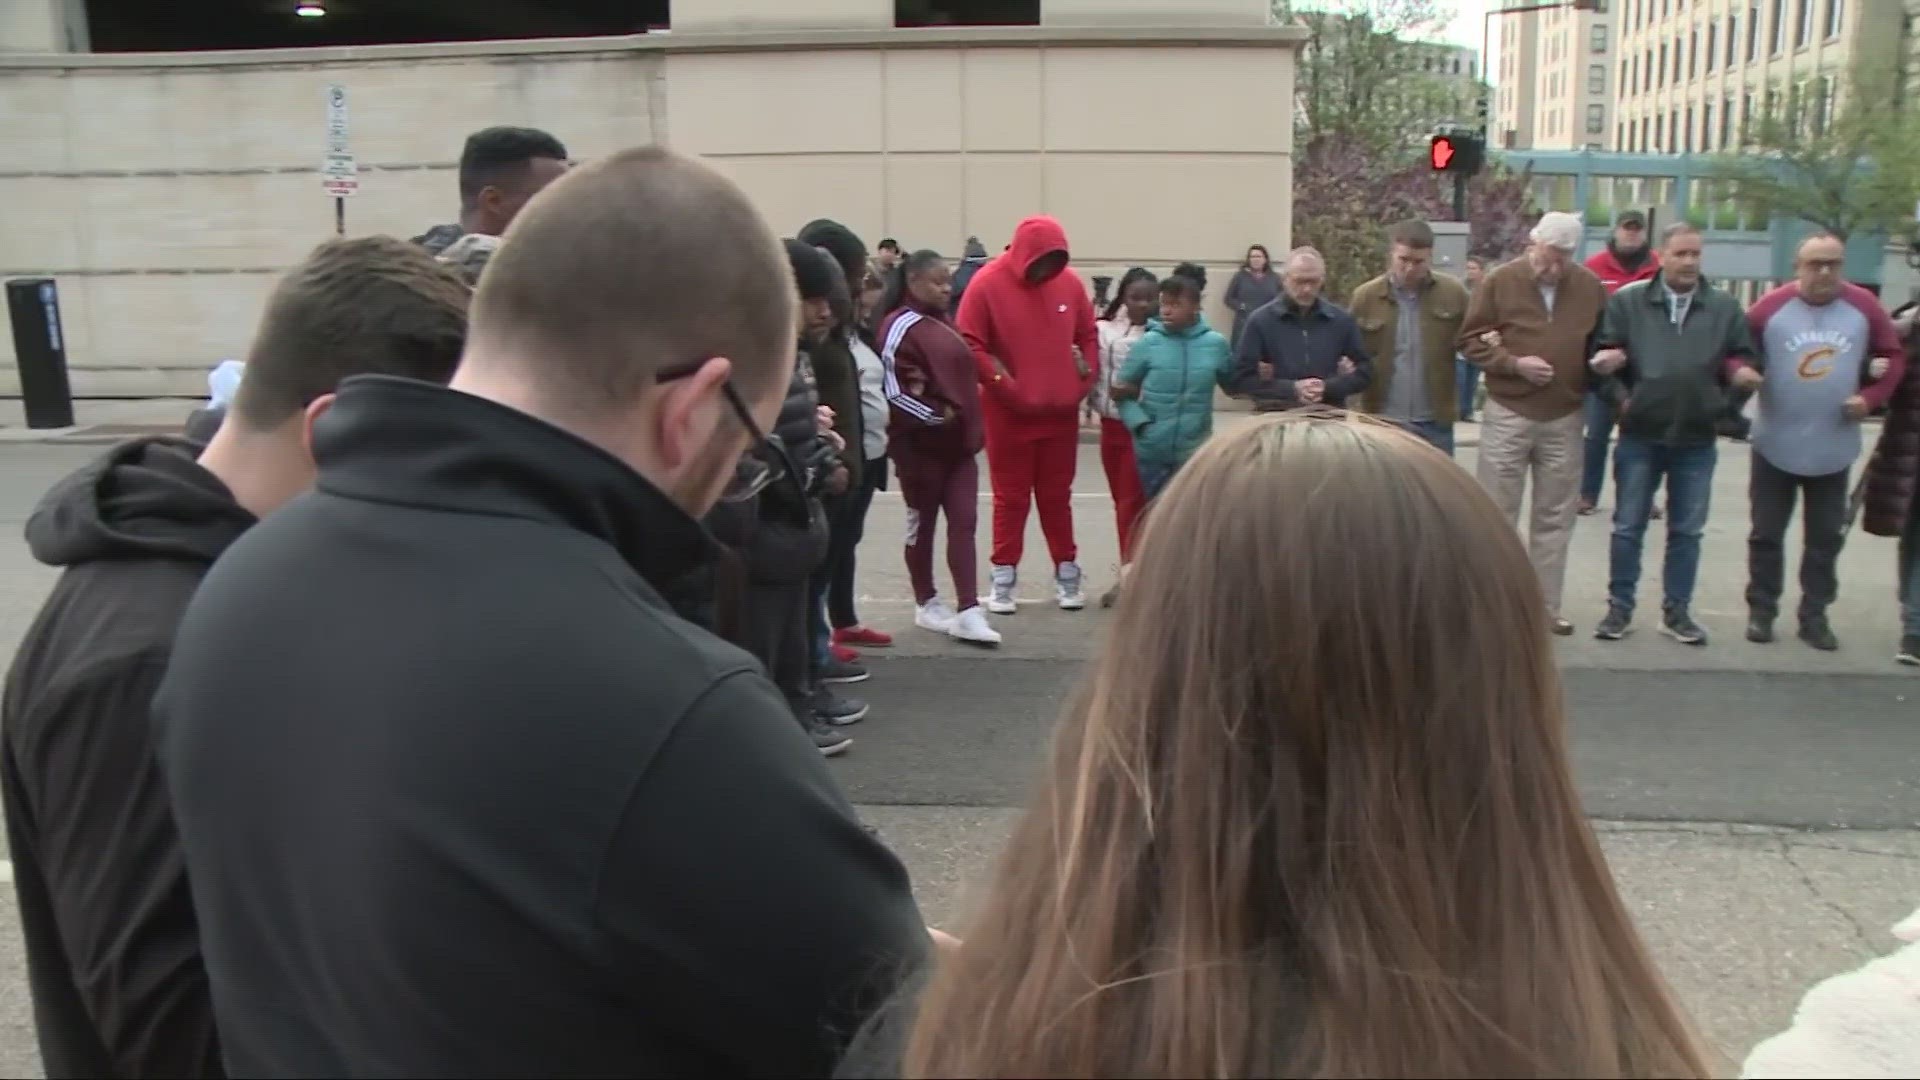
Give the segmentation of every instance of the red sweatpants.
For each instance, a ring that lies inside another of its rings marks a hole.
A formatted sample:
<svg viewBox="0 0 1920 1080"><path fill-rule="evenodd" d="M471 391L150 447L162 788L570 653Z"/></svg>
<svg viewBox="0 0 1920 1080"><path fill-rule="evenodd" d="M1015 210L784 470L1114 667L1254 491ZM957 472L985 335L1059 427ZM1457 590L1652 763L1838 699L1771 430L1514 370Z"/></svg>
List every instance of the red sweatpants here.
<svg viewBox="0 0 1920 1080"><path fill-rule="evenodd" d="M1113 497L1121 563L1125 565L1131 562L1134 530L1145 501L1132 435L1120 420L1103 417L1101 421L1100 450L1104 470Z"/></svg>
<svg viewBox="0 0 1920 1080"><path fill-rule="evenodd" d="M993 505L993 541L991 559L993 566L1017 566L1022 558L1028 509L1036 505L1053 564L1077 560L1070 495L1077 464L1079 437L1077 417L1039 422L1001 418L989 413L986 429L986 444Z"/></svg>
<svg viewBox="0 0 1920 1080"><path fill-rule="evenodd" d="M947 522L947 563L955 585L954 612L977 605L976 533L979 485L977 463L972 455L952 457L917 453L906 447L895 447L893 455L895 474L907 512L904 558L916 604L925 604L938 594L933 571L933 546L940 514L944 511Z"/></svg>

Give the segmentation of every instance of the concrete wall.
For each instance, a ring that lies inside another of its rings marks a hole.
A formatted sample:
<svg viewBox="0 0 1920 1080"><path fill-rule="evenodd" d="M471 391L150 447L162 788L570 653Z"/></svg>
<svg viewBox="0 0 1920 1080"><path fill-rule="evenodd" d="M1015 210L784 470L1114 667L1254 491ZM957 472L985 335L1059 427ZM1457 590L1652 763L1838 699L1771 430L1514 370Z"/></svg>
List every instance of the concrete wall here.
<svg viewBox="0 0 1920 1080"><path fill-rule="evenodd" d="M492 123L530 124L554 131L580 159L655 140L707 156L749 190L776 229L787 234L812 217L836 216L875 242L884 234L958 256L962 239L976 233L996 252L1021 216L1042 211L1062 217L1088 275L1141 263L1161 270L1186 257L1230 268L1249 241L1288 246L1293 29L1111 28L1018 28L655 35L651 37L224 54L0 57L0 268L0 277L49 274L59 278L76 393L86 396L202 394L209 366L242 353L275 275L333 232L333 207L320 188L327 84L345 84L362 193L347 203L347 233L411 235L456 217L454 164L466 133ZM0 395L18 393L10 341L0 346ZM1248 98L1246 85L1272 86L1271 101Z"/></svg>

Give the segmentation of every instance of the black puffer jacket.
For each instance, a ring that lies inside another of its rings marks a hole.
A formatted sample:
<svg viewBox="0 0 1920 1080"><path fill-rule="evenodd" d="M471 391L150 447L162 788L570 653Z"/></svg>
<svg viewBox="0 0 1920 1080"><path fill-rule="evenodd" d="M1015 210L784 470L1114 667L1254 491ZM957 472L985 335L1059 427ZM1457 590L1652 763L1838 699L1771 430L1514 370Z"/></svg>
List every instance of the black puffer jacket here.
<svg viewBox="0 0 1920 1080"><path fill-rule="evenodd" d="M817 489L836 459L831 446L817 430L816 411L819 402L811 359L803 347L796 360L794 374L771 434L783 445L793 475L768 487L759 497L757 519L751 541L747 546L747 571L755 582L766 585L787 585L807 580L825 554L828 531Z"/></svg>
<svg viewBox="0 0 1920 1080"><path fill-rule="evenodd" d="M835 412L834 427L846 443L837 460L848 469L850 491L860 486L864 464L863 432L858 366L851 349L851 341L858 328L838 326L812 355L820 403L829 406Z"/></svg>

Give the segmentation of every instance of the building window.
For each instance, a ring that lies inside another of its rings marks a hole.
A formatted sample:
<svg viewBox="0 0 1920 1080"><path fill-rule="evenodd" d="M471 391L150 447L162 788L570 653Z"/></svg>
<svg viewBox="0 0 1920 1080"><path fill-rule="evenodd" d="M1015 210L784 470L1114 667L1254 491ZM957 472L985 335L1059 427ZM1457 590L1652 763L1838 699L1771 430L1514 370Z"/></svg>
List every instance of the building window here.
<svg viewBox="0 0 1920 1080"><path fill-rule="evenodd" d="M1825 132L1832 119L1833 101L1833 89L1831 77L1823 75L1815 78L1811 83L1808 113L1813 134L1819 135Z"/></svg>
<svg viewBox="0 0 1920 1080"><path fill-rule="evenodd" d="M894 0L896 28L963 25L989 25L1040 26L1040 0Z"/></svg>
<svg viewBox="0 0 1920 1080"><path fill-rule="evenodd" d="M1663 42L1659 47L1657 70L1656 85L1663 87L1666 85L1668 62L1668 45Z"/></svg>
<svg viewBox="0 0 1920 1080"><path fill-rule="evenodd" d="M1778 55L1785 50L1785 28L1783 8L1788 0L1773 0L1770 11L1769 28L1769 49L1771 55Z"/></svg>
<svg viewBox="0 0 1920 1080"><path fill-rule="evenodd" d="M1745 144L1752 129L1753 110L1754 102L1753 94L1750 90L1743 93L1738 133L1738 140L1741 145Z"/></svg>
<svg viewBox="0 0 1920 1080"><path fill-rule="evenodd" d="M1590 104L1587 108L1587 135L1599 135L1604 133L1605 128L1604 124L1605 106L1601 104Z"/></svg>
<svg viewBox="0 0 1920 1080"><path fill-rule="evenodd" d="M1604 64L1590 64L1587 87L1587 93L1597 95L1605 92L1606 69Z"/></svg>
<svg viewBox="0 0 1920 1080"><path fill-rule="evenodd" d="M1688 106L1685 113L1682 141L1683 153L1692 153L1694 148L1694 110L1692 106Z"/></svg>
<svg viewBox="0 0 1920 1080"><path fill-rule="evenodd" d="M1704 53L1704 63L1706 72L1711 74L1715 67L1717 52L1716 47L1717 23L1709 23L1706 28L1706 33Z"/></svg>
<svg viewBox="0 0 1920 1080"><path fill-rule="evenodd" d="M1698 76L1698 55L1699 37L1697 29L1690 33L1687 54L1687 80L1691 81Z"/></svg>
<svg viewBox="0 0 1920 1080"><path fill-rule="evenodd" d="M1644 53L1642 65L1641 80L1643 92L1652 90L1655 69L1654 60L1654 55L1650 46Z"/></svg>
<svg viewBox="0 0 1920 1080"><path fill-rule="evenodd" d="M1608 27L1602 23L1595 23L1590 29L1590 52L1595 53L1605 53L1608 46Z"/></svg>
<svg viewBox="0 0 1920 1080"><path fill-rule="evenodd" d="M1642 153L1648 151L1652 144L1650 138L1650 119L1646 116L1642 116L1639 123L1639 148Z"/></svg>
<svg viewBox="0 0 1920 1080"><path fill-rule="evenodd" d="M1757 59L1759 34L1761 23L1759 2L1750 4L1748 11L1746 54L1747 61L1751 62Z"/></svg>
<svg viewBox="0 0 1920 1080"><path fill-rule="evenodd" d="M1729 68L1733 67L1737 60L1737 51L1739 31L1739 15L1735 13L1728 16L1724 48L1725 48L1724 65Z"/></svg>
<svg viewBox="0 0 1920 1080"><path fill-rule="evenodd" d="M1707 102L1701 106L1701 122L1699 132L1700 145L1703 151L1710 151L1714 149L1713 138L1713 103Z"/></svg>
<svg viewBox="0 0 1920 1080"><path fill-rule="evenodd" d="M1815 11L1812 0L1797 0L1797 17L1795 36L1795 48L1806 46L1812 39L1814 27Z"/></svg>
<svg viewBox="0 0 1920 1080"><path fill-rule="evenodd" d="M1672 63L1672 79L1675 85L1683 83L1683 53L1680 38L1676 35L1673 41Z"/></svg>
<svg viewBox="0 0 1920 1080"><path fill-rule="evenodd" d="M1667 145L1670 152L1680 152L1682 136L1682 130L1680 124L1680 111L1676 108L1670 112Z"/></svg>
<svg viewBox="0 0 1920 1080"><path fill-rule="evenodd" d="M1734 100L1730 94L1723 100L1720 115L1718 142L1722 149L1732 149L1732 125L1734 114Z"/></svg>

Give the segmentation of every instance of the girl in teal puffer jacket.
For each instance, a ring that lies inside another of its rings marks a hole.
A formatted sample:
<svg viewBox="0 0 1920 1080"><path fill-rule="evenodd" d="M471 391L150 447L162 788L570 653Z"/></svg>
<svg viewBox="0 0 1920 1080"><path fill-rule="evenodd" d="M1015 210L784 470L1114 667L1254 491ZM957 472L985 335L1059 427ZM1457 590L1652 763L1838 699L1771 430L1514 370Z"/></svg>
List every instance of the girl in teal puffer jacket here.
<svg viewBox="0 0 1920 1080"><path fill-rule="evenodd" d="M1115 396L1120 399L1121 419L1132 433L1145 497L1152 500L1177 470L1212 433L1214 386L1225 387L1232 373L1232 354L1228 339L1210 327L1200 311L1201 289L1197 282L1178 273L1160 282L1160 318L1150 321L1147 333L1134 344L1118 377Z"/></svg>

